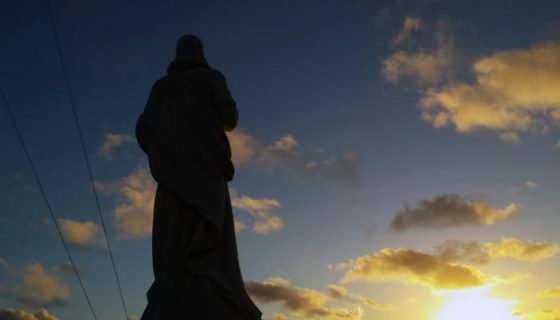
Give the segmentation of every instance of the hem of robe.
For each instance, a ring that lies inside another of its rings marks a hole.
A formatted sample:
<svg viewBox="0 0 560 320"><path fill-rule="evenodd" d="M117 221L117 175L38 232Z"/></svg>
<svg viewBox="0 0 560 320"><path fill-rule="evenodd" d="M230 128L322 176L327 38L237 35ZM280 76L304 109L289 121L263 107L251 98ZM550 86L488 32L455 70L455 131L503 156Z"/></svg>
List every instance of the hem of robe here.
<svg viewBox="0 0 560 320"><path fill-rule="evenodd" d="M196 228L189 247L185 253L184 259L187 269L194 275L204 277L210 280L218 294L227 299L245 316L247 320L262 320L262 313L252 302L248 296L243 299L236 294L234 290L227 285L218 272L213 273L208 270L207 266L212 265L220 265L219 256L216 256L216 243L222 238L222 230L221 226L215 218L217 216L200 207L196 207L191 213L199 215L202 218Z"/></svg>
<svg viewBox="0 0 560 320"><path fill-rule="evenodd" d="M239 311L243 313L248 320L261 320L262 313L257 310L249 310L253 308L244 308L243 304L239 298L230 287L223 282L218 275L212 273L205 269L206 264L203 262L205 258L212 259L212 250L219 238L217 228L205 218L201 220L206 225L198 225L192 239L191 245L185 254L185 262L187 267L192 274L208 278L215 286L216 291L235 305ZM204 228L206 226L212 226L212 229ZM204 215L199 216L204 217Z"/></svg>

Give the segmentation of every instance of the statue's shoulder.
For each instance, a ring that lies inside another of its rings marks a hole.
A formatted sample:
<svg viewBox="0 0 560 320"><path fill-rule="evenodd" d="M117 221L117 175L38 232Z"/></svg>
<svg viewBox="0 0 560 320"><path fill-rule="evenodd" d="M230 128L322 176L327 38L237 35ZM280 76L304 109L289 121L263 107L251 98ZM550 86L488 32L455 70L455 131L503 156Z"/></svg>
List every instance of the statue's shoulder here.
<svg viewBox="0 0 560 320"><path fill-rule="evenodd" d="M216 69L209 67L208 69L210 74L211 74L215 77L221 79L225 79L225 75L224 77L223 73Z"/></svg>
<svg viewBox="0 0 560 320"><path fill-rule="evenodd" d="M180 80L179 74L177 73L170 73L172 74L168 74L164 75L155 81L152 86L152 92L161 92L175 86Z"/></svg>

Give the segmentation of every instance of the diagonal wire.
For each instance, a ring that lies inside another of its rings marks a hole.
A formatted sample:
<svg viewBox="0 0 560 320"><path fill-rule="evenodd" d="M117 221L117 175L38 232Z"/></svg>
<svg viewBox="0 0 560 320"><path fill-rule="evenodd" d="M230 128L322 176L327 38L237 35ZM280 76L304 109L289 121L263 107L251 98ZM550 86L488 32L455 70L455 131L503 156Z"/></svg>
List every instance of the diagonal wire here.
<svg viewBox="0 0 560 320"><path fill-rule="evenodd" d="M68 94L69 99L77 129L82 151L86 164L89 178L94 195L100 220L104 233L105 240L107 244L111 263L119 294L125 315L126 319L129 320L128 312L125 301L113 254L101 208L97 191L95 185L89 159L86 149L81 126L77 112L74 99L72 92L64 58L61 47L51 7L49 0L46 0L50 22L57 47L59 57L62 68Z"/></svg>
<svg viewBox="0 0 560 320"><path fill-rule="evenodd" d="M30 154L24 141L19 128L12 113L11 108L6 98L2 89L0 87L0 93L8 114L16 133L17 137L29 164L44 201L48 209L51 218L65 250L70 263L79 283L81 289L89 307L92 315L95 320L98 320L92 304L81 277L77 269L71 254L67 243L65 240L57 220L54 214L36 170Z"/></svg>

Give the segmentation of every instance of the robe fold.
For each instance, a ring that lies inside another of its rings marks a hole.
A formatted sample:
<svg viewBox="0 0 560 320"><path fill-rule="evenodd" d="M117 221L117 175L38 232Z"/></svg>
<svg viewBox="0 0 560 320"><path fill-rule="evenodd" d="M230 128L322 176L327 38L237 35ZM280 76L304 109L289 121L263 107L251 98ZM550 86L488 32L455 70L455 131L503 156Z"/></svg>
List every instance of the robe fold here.
<svg viewBox="0 0 560 320"><path fill-rule="evenodd" d="M262 313L252 301L245 289L239 265L232 210L227 183L233 179L234 173L229 142L223 130L235 128L238 118L238 112L222 74L205 63L176 60L169 66L167 75L159 79L153 86L147 103L136 124L136 137L141 148L147 154L150 170L158 185L155 199L152 247L155 280L148 291L148 305L141 320L189 319L226 320L260 320Z"/></svg>

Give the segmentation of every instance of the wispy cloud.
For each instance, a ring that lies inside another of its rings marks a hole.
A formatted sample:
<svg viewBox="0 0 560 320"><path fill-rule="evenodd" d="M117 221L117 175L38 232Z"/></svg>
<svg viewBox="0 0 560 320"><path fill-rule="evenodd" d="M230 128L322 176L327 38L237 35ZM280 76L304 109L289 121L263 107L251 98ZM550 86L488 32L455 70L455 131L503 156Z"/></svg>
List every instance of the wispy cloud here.
<svg viewBox="0 0 560 320"><path fill-rule="evenodd" d="M413 33L420 30L423 24L421 18L410 16L406 16L402 27L398 34L392 40L394 45L400 44L409 40Z"/></svg>
<svg viewBox="0 0 560 320"><path fill-rule="evenodd" d="M324 151L320 150L311 151L302 149L296 139L290 134L282 136L269 144L265 144L253 136L243 131L236 130L232 132L228 132L228 136L232 150L233 161L238 168L249 168L270 173L287 173L296 177L325 177L338 178L348 180L353 180L357 178L358 163L356 155L351 152L340 152L335 155L330 157L326 155Z"/></svg>
<svg viewBox="0 0 560 320"><path fill-rule="evenodd" d="M409 81L420 87L428 86L437 84L445 79L450 70L455 58L454 39L450 31L451 29L447 21L441 20L435 23L426 23L421 18L407 16L399 33L392 40L393 44L402 48L382 60L382 71L385 78L388 82L397 83L405 81ZM420 35L423 41L409 41L414 37Z"/></svg>
<svg viewBox="0 0 560 320"><path fill-rule="evenodd" d="M560 297L560 285L559 287L543 290L538 293L539 298L540 297L551 298L555 298Z"/></svg>
<svg viewBox="0 0 560 320"><path fill-rule="evenodd" d="M269 198L254 198L244 195L238 195L235 190L231 190L231 199L233 207L250 214L252 219L251 223L252 225L252 229L255 233L266 234L277 231L283 228L284 224L281 218L278 216L271 214L270 211L280 207L280 203L278 200ZM236 219L236 230L241 231L247 226L245 222Z"/></svg>
<svg viewBox="0 0 560 320"><path fill-rule="evenodd" d="M102 158L109 160L113 159L113 154L116 149L124 146L128 144L135 143L136 139L130 135L124 134L104 133L104 141L97 151L97 155Z"/></svg>
<svg viewBox="0 0 560 320"><path fill-rule="evenodd" d="M522 140L519 134L514 132L505 132L498 134L499 139L505 142L513 145L517 145L521 144Z"/></svg>
<svg viewBox="0 0 560 320"><path fill-rule="evenodd" d="M39 309L38 311L34 313L23 310L19 310L8 308L4 309L0 309L0 320L58 320L58 318L53 315L49 314L48 310L43 309Z"/></svg>
<svg viewBox="0 0 560 320"><path fill-rule="evenodd" d="M0 288L3 295L14 299L23 305L32 307L66 306L70 297L70 289L61 282L61 275L68 270L66 265L55 267L48 271L41 263L33 263L19 267L15 267L10 265L1 259L0 264L10 275L22 280L13 286Z"/></svg>
<svg viewBox="0 0 560 320"><path fill-rule="evenodd" d="M538 189L540 187L538 182L533 180L528 180L523 183L524 184L514 186L512 187L511 188L507 194L511 196L520 193L521 191L532 190Z"/></svg>
<svg viewBox="0 0 560 320"><path fill-rule="evenodd" d="M527 320L555 320L560 318L560 308L542 308L538 309L519 311L515 312L512 316L519 317L523 317L520 319Z"/></svg>
<svg viewBox="0 0 560 320"><path fill-rule="evenodd" d="M524 241L513 238L504 238L498 243L482 243L473 241L469 242L461 241L447 241L438 247L438 255L442 260L450 262L459 262L483 265L491 262L499 258L508 258L521 261L537 261L553 257L560 252L560 245L545 242L529 241Z"/></svg>
<svg viewBox="0 0 560 320"><path fill-rule="evenodd" d="M411 207L407 205L398 211L392 222L392 229L398 231L403 231L408 229L421 227L426 228L442 228L469 225L490 225L509 220L519 211L519 205L512 203L502 209L498 209L487 203L481 201L469 200L455 194L444 194L425 199L420 201L416 207Z"/></svg>

